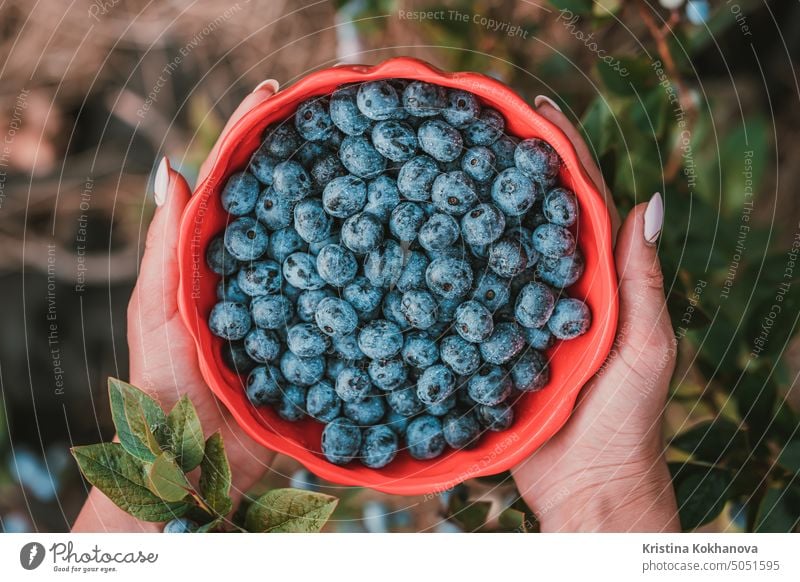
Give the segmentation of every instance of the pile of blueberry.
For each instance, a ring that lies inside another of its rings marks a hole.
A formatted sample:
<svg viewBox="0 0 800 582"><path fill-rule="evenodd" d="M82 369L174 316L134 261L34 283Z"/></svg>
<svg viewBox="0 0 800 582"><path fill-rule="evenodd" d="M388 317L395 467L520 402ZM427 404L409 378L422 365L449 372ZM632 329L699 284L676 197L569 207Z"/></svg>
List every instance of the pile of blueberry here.
<svg viewBox="0 0 800 582"><path fill-rule="evenodd" d="M423 82L393 79L340 87L333 94L302 102L293 118L270 127L246 170L230 176L221 194L221 203L230 216L226 230L209 244L207 263L222 278L208 323L212 332L225 340L225 359L239 374L247 374L246 393L253 406L270 405L288 422L309 416L325 424L320 448L328 461L342 465L358 458L367 467L380 468L391 462L402 447L415 459L434 459L449 447L470 448L484 431L503 431L513 423L513 403L520 394L541 389L550 379L545 351L555 339L568 340L586 332L591 322L587 305L563 292L581 276L585 264L573 233L579 207L573 193L557 184L561 160L550 144L538 139L519 140L504 134L505 122L500 112L482 105L473 94Z"/></svg>

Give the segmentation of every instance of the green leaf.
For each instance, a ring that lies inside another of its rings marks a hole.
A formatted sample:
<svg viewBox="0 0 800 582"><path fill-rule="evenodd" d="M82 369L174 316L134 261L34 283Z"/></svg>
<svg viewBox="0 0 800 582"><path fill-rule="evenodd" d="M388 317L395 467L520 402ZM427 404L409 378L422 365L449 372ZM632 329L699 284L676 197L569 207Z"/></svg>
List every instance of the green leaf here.
<svg viewBox="0 0 800 582"><path fill-rule="evenodd" d="M760 448L764 446L764 438L769 432L775 417L775 408L777 397L777 388L772 380L756 373L749 373L744 375L731 392L732 397L736 400L737 409L742 420L749 428L750 440L754 448Z"/></svg>
<svg viewBox="0 0 800 582"><path fill-rule="evenodd" d="M204 445L202 428L195 407L185 394L176 404L167 416L168 438L170 450L174 453L177 460L184 472L191 471L199 465L204 455Z"/></svg>
<svg viewBox="0 0 800 582"><path fill-rule="evenodd" d="M147 474L148 480L148 487L152 492L165 501L172 502L177 502L183 500L192 489L191 485L189 484L183 471L179 466L171 453L165 452L158 456L150 466Z"/></svg>
<svg viewBox="0 0 800 582"><path fill-rule="evenodd" d="M224 519L222 518L218 518L214 520L200 526L195 530L195 533L206 533L210 532L218 527L223 523Z"/></svg>
<svg viewBox="0 0 800 582"><path fill-rule="evenodd" d="M643 98L646 93L657 85L658 78L646 60L632 57L617 57L606 53L603 58L597 61L596 69L598 77L606 88L617 95L631 97L638 95Z"/></svg>
<svg viewBox="0 0 800 582"><path fill-rule="evenodd" d="M724 418L718 418L713 421L704 421L694 426L673 438L671 445L679 449L690 453L699 460L711 463L715 463L732 453L739 452L747 447L745 435L734 422ZM746 451L742 458L748 457Z"/></svg>
<svg viewBox="0 0 800 582"><path fill-rule="evenodd" d="M227 458L222 436L217 432L210 436L206 442L204 457L201 463L200 492L205 502L218 516L225 516L232 508L232 501L229 495L231 484L231 469Z"/></svg>
<svg viewBox="0 0 800 582"><path fill-rule="evenodd" d="M793 473L800 473L800 439L795 439L788 442L780 453L778 460L778 463L783 467Z"/></svg>
<svg viewBox="0 0 800 582"><path fill-rule="evenodd" d="M769 488L764 496L758 510L754 527L754 532L791 533L800 525L800 494L789 486L780 488Z"/></svg>
<svg viewBox="0 0 800 582"><path fill-rule="evenodd" d="M559 10L571 12L575 14L587 14L592 11L593 0L550 0L550 3Z"/></svg>
<svg viewBox="0 0 800 582"><path fill-rule="evenodd" d="M120 508L140 520L155 522L166 521L183 515L190 506L186 503L165 502L150 491L143 461L131 455L119 443L101 443L93 445L73 447L71 451L77 462L81 471L87 480L101 491Z"/></svg>
<svg viewBox="0 0 800 582"><path fill-rule="evenodd" d="M161 451L154 432L166 424L166 417L163 411L155 400L141 390L127 383L115 378L109 378L108 382L112 416L122 446L129 454L146 461L153 461Z"/></svg>
<svg viewBox="0 0 800 582"><path fill-rule="evenodd" d="M491 505L491 503L483 501L469 501L467 498L467 491L457 492L451 496L448 506L448 516L458 522L465 531L473 532L479 530L486 522Z"/></svg>
<svg viewBox="0 0 800 582"><path fill-rule="evenodd" d="M615 126L614 121L614 115L609 104L603 96L597 96L589 105L583 114L581 119L580 128L593 156L600 157L607 151L614 135Z"/></svg>
<svg viewBox="0 0 800 582"><path fill-rule="evenodd" d="M526 515L522 512L512 508L508 508L501 513L498 518L499 524L502 529L506 531L513 531L523 533L527 532L527 524Z"/></svg>
<svg viewBox="0 0 800 582"><path fill-rule="evenodd" d="M255 501L248 510L245 519L245 529L251 532L299 533L307 533L320 531L333 512L338 502L337 498L324 494L294 489L287 488L270 491Z"/></svg>
<svg viewBox="0 0 800 582"><path fill-rule="evenodd" d="M669 468L673 474L673 484L675 488L682 530L692 530L713 520L720 514L728 500L731 481L731 474L727 471L693 463L679 464L672 463Z"/></svg>

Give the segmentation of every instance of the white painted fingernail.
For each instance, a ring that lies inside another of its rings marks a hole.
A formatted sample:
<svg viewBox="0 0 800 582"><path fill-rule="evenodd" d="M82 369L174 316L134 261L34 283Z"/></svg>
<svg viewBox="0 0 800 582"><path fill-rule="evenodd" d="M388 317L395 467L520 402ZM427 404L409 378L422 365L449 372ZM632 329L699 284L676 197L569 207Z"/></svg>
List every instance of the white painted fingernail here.
<svg viewBox="0 0 800 582"><path fill-rule="evenodd" d="M159 207L165 203L169 185L169 175L170 165L166 156L162 158L162 159L157 170L154 182L154 200Z"/></svg>
<svg viewBox="0 0 800 582"><path fill-rule="evenodd" d="M253 90L253 93L266 88L271 88L272 93L277 93L279 89L279 84L276 80L272 79L268 79L263 81L256 86Z"/></svg>
<svg viewBox="0 0 800 582"><path fill-rule="evenodd" d="M644 237L647 244L655 244L662 230L664 215L663 201L660 193L655 193L650 200L644 214Z"/></svg>
<svg viewBox="0 0 800 582"><path fill-rule="evenodd" d="M534 100L534 104L536 108L540 107L543 104L547 104L555 109L560 112L562 111L559 105L554 101L550 98L544 95L537 95Z"/></svg>

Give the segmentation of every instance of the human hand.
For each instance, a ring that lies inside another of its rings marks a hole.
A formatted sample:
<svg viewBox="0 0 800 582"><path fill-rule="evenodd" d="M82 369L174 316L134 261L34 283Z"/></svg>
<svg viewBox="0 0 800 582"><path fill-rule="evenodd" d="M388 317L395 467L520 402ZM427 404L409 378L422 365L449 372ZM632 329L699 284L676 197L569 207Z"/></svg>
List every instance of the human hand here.
<svg viewBox="0 0 800 582"><path fill-rule="evenodd" d="M252 440L230 416L226 409L215 399L200 373L194 343L178 313L177 292L179 282L177 248L181 215L193 192L183 176L172 168L165 157L161 162L155 177L154 194L157 208L148 230L143 258L136 285L128 306L128 342L130 354L130 382L153 396L164 409L170 409L184 394L188 395L196 409L202 425L210 434L219 430L223 438L233 477L231 495L235 501L262 476L275 454ZM72 531L159 531L158 525L138 521L117 507L99 491L93 489L74 526ZM199 172L198 185L205 179L217 155L219 144L237 121L252 108L277 91L278 83L272 80L259 85L240 105L232 115Z"/></svg>
<svg viewBox="0 0 800 582"><path fill-rule="evenodd" d="M561 431L512 472L518 489L539 520L543 531L679 531L676 502L663 452L662 414L675 361L676 344L665 301L662 275L655 245L663 223L663 205L660 195L634 207L622 225L610 194L586 144L564 114L548 98L537 97L535 104L539 113L560 127L571 140L586 171L606 200L612 220L612 236L616 235L615 259L619 280L620 315L617 335L611 353L601 369L584 387L571 417Z"/></svg>

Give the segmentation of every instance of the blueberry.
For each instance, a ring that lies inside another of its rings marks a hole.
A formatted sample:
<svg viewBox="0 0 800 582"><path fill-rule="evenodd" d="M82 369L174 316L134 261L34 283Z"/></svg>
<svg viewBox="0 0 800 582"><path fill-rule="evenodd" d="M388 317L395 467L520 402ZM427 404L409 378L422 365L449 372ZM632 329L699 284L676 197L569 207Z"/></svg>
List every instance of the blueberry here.
<svg viewBox="0 0 800 582"><path fill-rule="evenodd" d="M400 192L406 199L414 201L426 201L431 199L431 190L435 179L441 172L435 160L429 156L421 155L411 159L402 165L399 171L397 179L397 186Z"/></svg>
<svg viewBox="0 0 800 582"><path fill-rule="evenodd" d="M383 222L387 222L392 211L400 202L400 194L395 180L386 175L381 175L367 184L367 202L363 210L370 213L379 218Z"/></svg>
<svg viewBox="0 0 800 582"><path fill-rule="evenodd" d="M366 257L364 265L364 275L374 287L383 288L387 288L393 286L399 278L402 271L403 263L403 249L396 241L389 239L380 247L371 251Z"/></svg>
<svg viewBox="0 0 800 582"><path fill-rule="evenodd" d="M487 272L483 273L472 293L472 298L485 306L490 312L494 313L508 303L510 296L509 281L498 276L494 272Z"/></svg>
<svg viewBox="0 0 800 582"><path fill-rule="evenodd" d="M538 282L530 282L523 287L517 297L515 307L515 315L516 319L522 326L530 328L540 328L546 324L552 313L555 303L555 297L549 287L542 283Z"/></svg>
<svg viewBox="0 0 800 582"><path fill-rule="evenodd" d="M287 227L291 225L293 216L292 214L293 204L289 199L276 193L272 187L268 187L263 191L255 204L255 213L258 220L269 229L275 231Z"/></svg>
<svg viewBox="0 0 800 582"><path fill-rule="evenodd" d="M414 156L416 152L418 143L416 135L413 129L407 124L399 121L391 120L378 122L373 128L371 135L373 144L376 150L384 157L394 162L403 162L408 160Z"/></svg>
<svg viewBox="0 0 800 582"><path fill-rule="evenodd" d="M548 327L555 337L563 340L572 339L583 334L589 329L591 322L591 314L589 308L583 301L572 298L562 298L557 301L552 314L548 322Z"/></svg>
<svg viewBox="0 0 800 582"><path fill-rule="evenodd" d="M339 218L347 218L358 212L364 207L367 196L367 185L362 179L352 175L347 175L332 179L325 187L322 198L323 206L326 212L332 216Z"/></svg>
<svg viewBox="0 0 800 582"><path fill-rule="evenodd" d="M432 187L432 202L440 211L457 216L463 215L478 202L474 183L463 171L454 171L441 174L436 178Z"/></svg>
<svg viewBox="0 0 800 582"><path fill-rule="evenodd" d="M425 410L426 413L437 417L443 417L453 410L457 404L457 396L456 392L452 392L449 396L442 400L433 404L428 405Z"/></svg>
<svg viewBox="0 0 800 582"><path fill-rule="evenodd" d="M490 146L502 136L505 126L505 122L503 116L496 109L484 108L480 114L478 119L469 125L464 130L464 137L467 144L471 146Z"/></svg>
<svg viewBox="0 0 800 582"><path fill-rule="evenodd" d="M493 182L491 193L492 199L499 209L508 216L514 217L523 215L531 208L536 201L539 187L514 166L500 172Z"/></svg>
<svg viewBox="0 0 800 582"><path fill-rule="evenodd" d="M398 413L391 408L387 413L386 417L383 425L388 427L396 433L400 437L404 436L408 425L411 419L410 417Z"/></svg>
<svg viewBox="0 0 800 582"><path fill-rule="evenodd" d="M254 368L256 364L247 353L242 342L237 342L227 341L222 344L221 351L222 359L229 368L238 374L246 374Z"/></svg>
<svg viewBox="0 0 800 582"><path fill-rule="evenodd" d="M301 146L303 141L292 124L285 122L267 130L267 136L262 146L268 153L276 158L282 159L286 159L292 156Z"/></svg>
<svg viewBox="0 0 800 582"><path fill-rule="evenodd" d="M301 323L293 326L288 329L286 342L288 349L298 356L303 357L313 357L322 355L326 352L330 344L330 340L314 323Z"/></svg>
<svg viewBox="0 0 800 582"><path fill-rule="evenodd" d="M251 305L252 317L256 326L266 329L281 329L287 326L292 319L293 307L292 302L286 297L282 295L264 295L255 298Z"/></svg>
<svg viewBox="0 0 800 582"><path fill-rule="evenodd" d="M307 392L306 388L295 384L288 384L281 395L281 400L277 408L278 415L285 420L292 422L296 422L302 419L306 414L305 407Z"/></svg>
<svg viewBox="0 0 800 582"><path fill-rule="evenodd" d="M190 519L182 517L171 519L166 523L162 531L164 533L194 533L198 528L198 524Z"/></svg>
<svg viewBox="0 0 800 582"><path fill-rule="evenodd" d="M405 108L411 115L419 117L431 117L440 113L447 105L447 91L444 87L420 81L414 81L407 86L403 92L402 97L402 101Z"/></svg>
<svg viewBox="0 0 800 582"><path fill-rule="evenodd" d="M512 239L504 238L492 244L489 251L489 267L498 275L505 278L511 278L519 274L527 268L527 253L520 242Z"/></svg>
<svg viewBox="0 0 800 582"><path fill-rule="evenodd" d="M223 276L217 286L217 300L247 304L250 300L250 296L241 289L235 276L227 277Z"/></svg>
<svg viewBox="0 0 800 582"><path fill-rule="evenodd" d="M491 431L497 432L507 430L513 424L514 416L513 408L509 404L502 403L494 406L479 405L476 410L477 416L481 425Z"/></svg>
<svg viewBox="0 0 800 582"><path fill-rule="evenodd" d="M332 381L335 382L338 377L343 370L353 362L346 361L338 357L333 356L326 359L326 377Z"/></svg>
<svg viewBox="0 0 800 582"><path fill-rule="evenodd" d="M326 297L318 303L315 315L315 320L318 327L326 334L333 337L339 337L347 335L353 332L356 328L358 324L358 317L355 311L351 305L345 301L337 297Z"/></svg>
<svg viewBox="0 0 800 582"><path fill-rule="evenodd" d="M324 141L330 138L334 129L334 125L329 112L329 101L327 97L318 97L304 102L299 105L296 111L294 120L295 126L299 134L305 139L311 141Z"/></svg>
<svg viewBox="0 0 800 582"><path fill-rule="evenodd" d="M324 288L325 282L318 273L316 267L316 260L314 256L307 253L297 252L288 256L283 263L283 274L287 282L296 287L303 290L314 290Z"/></svg>
<svg viewBox="0 0 800 582"><path fill-rule="evenodd" d="M332 144L325 144L317 142L305 141L300 147L291 157L302 165L305 169L310 170L317 161L331 154L331 149L327 146Z"/></svg>
<svg viewBox="0 0 800 582"><path fill-rule="evenodd" d="M349 303L359 315L365 315L372 314L380 305L383 298L383 294L381 290L373 285L363 276L356 276L352 282L345 286L342 292L343 299Z"/></svg>
<svg viewBox="0 0 800 582"><path fill-rule="evenodd" d="M396 359L388 360L372 360L368 367L368 373L373 384L382 390L392 390L397 388L405 382L408 376L408 370L402 360Z"/></svg>
<svg viewBox="0 0 800 582"><path fill-rule="evenodd" d="M361 113L356 103L357 87L353 86L338 88L332 95L330 99L330 117L334 124L343 132L348 135L362 135L371 124L371 120Z"/></svg>
<svg viewBox="0 0 800 582"><path fill-rule="evenodd" d="M379 425L366 428L363 434L363 440L359 455L362 463L366 466L375 469L381 468L389 464L396 456L398 449L398 436L395 431L385 425Z"/></svg>
<svg viewBox="0 0 800 582"><path fill-rule="evenodd" d="M302 239L310 243L321 241L330 237L333 224L332 218L326 213L321 201L317 199L304 199L295 206L293 211L294 219L294 228Z"/></svg>
<svg viewBox="0 0 800 582"><path fill-rule="evenodd" d="M449 323L454 321L456 310L462 302L462 298L456 298L450 299L440 298L437 311L438 315L437 321L440 323Z"/></svg>
<svg viewBox="0 0 800 582"><path fill-rule="evenodd" d="M342 408L345 416L351 420L357 425L363 427L375 425L382 419L386 412L386 404L384 398L380 393L373 391L366 396L362 401L350 402L345 401Z"/></svg>
<svg viewBox="0 0 800 582"><path fill-rule="evenodd" d="M542 351L551 348L554 342L554 337L546 325L540 328L524 328L523 332L526 338L528 345L533 348Z"/></svg>
<svg viewBox="0 0 800 582"><path fill-rule="evenodd" d="M370 179L375 178L385 170L387 161L365 136L348 136L344 140L339 151L339 156L342 163L347 170L352 174L361 178Z"/></svg>
<svg viewBox="0 0 800 582"><path fill-rule="evenodd" d="M222 235L213 239L208 246L206 254L206 262L209 268L216 274L226 276L233 274L239 268L239 264L235 257L229 252L225 246Z"/></svg>
<svg viewBox="0 0 800 582"><path fill-rule="evenodd" d="M476 372L481 364L481 357L478 347L459 336L452 335L445 338L441 341L440 354L443 363L447 365L456 374L462 376L467 376Z"/></svg>
<svg viewBox="0 0 800 582"><path fill-rule="evenodd" d="M260 192L260 185L257 179L251 174L247 172L238 172L231 175L228 179L221 194L221 202L224 209L230 214L236 216L242 216L251 212L254 208Z"/></svg>
<svg viewBox="0 0 800 582"><path fill-rule="evenodd" d="M289 383L296 384L302 386L310 386L318 382L324 376L325 368L325 360L321 357L302 358L290 351L283 352L280 362L280 369L282 374Z"/></svg>
<svg viewBox="0 0 800 582"><path fill-rule="evenodd" d="M400 241L409 242L415 240L421 227L425 223L426 216L422 206L414 202L401 202L392 212L389 221L389 228L392 235Z"/></svg>
<svg viewBox="0 0 800 582"><path fill-rule="evenodd" d="M273 366L258 366L252 370L248 376L246 383L246 394L250 402L256 406L280 402L282 390L281 385L283 378L278 369Z"/></svg>
<svg viewBox="0 0 800 582"><path fill-rule="evenodd" d="M384 295L382 306L382 313L387 320L392 322L404 329L408 327L405 317L402 311L402 293L394 289L393 289Z"/></svg>
<svg viewBox="0 0 800 582"><path fill-rule="evenodd" d="M460 234L460 230L458 222L451 215L438 212L430 216L420 229L418 235L418 240L421 246L429 251L440 251L448 248L452 246L458 241Z"/></svg>
<svg viewBox="0 0 800 582"><path fill-rule="evenodd" d="M573 192L565 188L554 188L546 194L542 206L545 217L552 223L564 227L572 226L577 220L578 205L577 200Z"/></svg>
<svg viewBox="0 0 800 582"><path fill-rule="evenodd" d="M358 344L364 354L373 359L388 359L392 358L399 353L403 345L403 336L399 327L394 323L384 320L374 320L363 326L358 336Z"/></svg>
<svg viewBox="0 0 800 582"><path fill-rule="evenodd" d="M296 287L284 280L281 287L281 294L287 298L292 304L296 304L299 295L305 291Z"/></svg>
<svg viewBox="0 0 800 582"><path fill-rule="evenodd" d="M551 145L541 139L531 138L518 143L515 153L515 164L517 168L530 178L543 185L551 183L558 174L561 162L560 158Z"/></svg>
<svg viewBox="0 0 800 582"><path fill-rule="evenodd" d="M280 162L277 158L271 155L266 147L267 143L265 142L256 151L251 158L247 169L262 183L266 185L271 185L273 180L273 173L275 165Z"/></svg>
<svg viewBox="0 0 800 582"><path fill-rule="evenodd" d="M467 390L468 394L476 403L491 406L495 406L506 400L512 392L513 388L512 382L505 370L502 368L494 366L484 366L479 373L471 377L467 384Z"/></svg>
<svg viewBox="0 0 800 582"><path fill-rule="evenodd" d="M296 161L290 160L276 164L273 174L273 182L272 187L276 194L292 201L297 201L307 196L311 191L312 184L310 176L306 170Z"/></svg>
<svg viewBox="0 0 800 582"><path fill-rule="evenodd" d="M486 203L482 203L477 205L466 213L461 220L461 230L464 240L471 245L488 245L497 240L501 237L505 229L506 223L504 214L493 204Z"/></svg>
<svg viewBox="0 0 800 582"><path fill-rule="evenodd" d="M213 307L209 316L209 329L217 336L229 340L238 340L244 338L253 323L247 306L240 303L224 302L219 302Z"/></svg>
<svg viewBox="0 0 800 582"><path fill-rule="evenodd" d="M414 250L408 252L405 257L405 263L396 284L397 289L401 292L405 292L414 289L419 289L425 287L425 271L429 263L428 258L421 252Z"/></svg>
<svg viewBox="0 0 800 582"><path fill-rule="evenodd" d="M525 340L522 330L519 325L513 322L503 322L495 325L492 335L480 345L481 354L483 358L487 363L499 365L508 362L524 348Z"/></svg>
<svg viewBox="0 0 800 582"><path fill-rule="evenodd" d="M361 255L365 254L378 247L383 242L383 228L378 218L367 212L360 212L350 217L344 221L341 231L341 243L355 253Z"/></svg>
<svg viewBox="0 0 800 582"><path fill-rule="evenodd" d="M422 290L410 290L403 294L401 302L400 309L407 323L412 327L423 330L432 326L437 320L436 310L437 306L436 300L429 292Z"/></svg>
<svg viewBox="0 0 800 582"><path fill-rule="evenodd" d="M417 381L417 395L420 401L427 405L431 405L442 401L453 393L456 388L456 381L455 376L451 370L442 364L435 364L425 369Z"/></svg>
<svg viewBox="0 0 800 582"><path fill-rule="evenodd" d="M495 156L495 170L498 172L514 166L515 164L514 156L517 144L516 140L509 136L503 135L496 140L490 147Z"/></svg>
<svg viewBox="0 0 800 582"><path fill-rule="evenodd" d="M264 363L277 359L280 353L280 342L273 332L262 329L257 327L249 332L244 339L244 346L247 353L255 362Z"/></svg>
<svg viewBox="0 0 800 582"><path fill-rule="evenodd" d="M265 252L269 241L269 236L266 228L253 218L245 216L237 219L228 224L224 237L225 248L232 256L241 261L248 261L257 259Z"/></svg>
<svg viewBox="0 0 800 582"><path fill-rule="evenodd" d="M309 416L321 422L329 423L339 416L342 406L342 402L330 382L326 380L322 380L309 388L306 394L306 398L305 409Z"/></svg>
<svg viewBox="0 0 800 582"><path fill-rule="evenodd" d="M507 238L517 241L521 244L525 251L527 259L527 268L530 268L539 261L540 255L533 244L532 236L532 232L523 226L516 226L506 231L506 238Z"/></svg>
<svg viewBox="0 0 800 582"><path fill-rule="evenodd" d="M539 352L533 349L529 349L521 354L511 368L511 376L516 389L523 392L531 392L540 390L549 382L549 366L546 358Z"/></svg>
<svg viewBox="0 0 800 582"><path fill-rule="evenodd" d="M413 458L421 460L429 460L441 455L445 448L446 444L442 430L442 424L439 418L429 415L421 415L410 422L406 431L406 439L409 453Z"/></svg>
<svg viewBox="0 0 800 582"><path fill-rule="evenodd" d="M536 268L536 272L540 279L546 283L554 287L563 289L572 285L578 280L583 273L585 264L582 253L576 247L576 251L571 255L567 255L559 258L547 257L542 257L538 263Z"/></svg>
<svg viewBox="0 0 800 582"><path fill-rule="evenodd" d="M554 224L542 224L533 231L533 245L538 252L548 257L558 258L573 254L576 248L576 242L572 233L565 228Z"/></svg>
<svg viewBox="0 0 800 582"><path fill-rule="evenodd" d="M461 160L461 168L470 178L476 182L484 183L491 180L495 172L496 163L495 156L491 149L484 146L474 146L466 151Z"/></svg>
<svg viewBox="0 0 800 582"><path fill-rule="evenodd" d="M312 180L313 190L318 191L323 190L328 183L336 178L347 175L347 172L336 153L328 153L323 155L312 163L310 173Z"/></svg>
<svg viewBox="0 0 800 582"><path fill-rule="evenodd" d="M368 373L361 369L353 366L346 366L340 373L335 382L335 388L336 392L343 402L348 403L360 402L364 400L372 390L372 385Z"/></svg>
<svg viewBox="0 0 800 582"><path fill-rule="evenodd" d="M254 261L242 267L237 276L237 281L241 290L252 297L277 293L281 290L281 267L277 262L270 260Z"/></svg>
<svg viewBox="0 0 800 582"><path fill-rule="evenodd" d="M306 244L293 227L290 226L276 231L272 233L267 250L267 256L282 264L288 256L295 252L302 250Z"/></svg>
<svg viewBox="0 0 800 582"><path fill-rule="evenodd" d="M361 360L365 358L365 356L358 346L356 333L351 333L351 334L335 337L334 337L332 342L334 353L338 355L341 359L349 362Z"/></svg>
<svg viewBox="0 0 800 582"><path fill-rule="evenodd" d="M327 424L322 433L322 439L321 441L322 451L327 460L332 463L342 465L347 463L356 457L360 449L362 437L360 429L350 420L343 417L338 417Z"/></svg>
<svg viewBox="0 0 800 582"><path fill-rule="evenodd" d="M462 153L463 142L462 137L459 131L444 121L436 119L426 121L420 125L417 134L420 148L426 153L435 159L441 162L450 162L456 160Z"/></svg>
<svg viewBox="0 0 800 582"><path fill-rule="evenodd" d="M427 335L423 333L414 332L406 334L402 351L402 359L409 365L419 369L424 369L436 363L439 358L439 349L437 343Z"/></svg>
<svg viewBox="0 0 800 582"><path fill-rule="evenodd" d="M491 312L485 306L479 302L474 300L470 300L460 304L455 313L455 322L454 329L464 340L474 343L479 343L486 340L493 332L494 326Z"/></svg>
<svg viewBox="0 0 800 582"><path fill-rule="evenodd" d="M385 80L362 83L358 88L356 99L358 109L363 115L372 120L379 121L394 118L396 113L400 106L400 99L397 93L391 84Z"/></svg>
<svg viewBox="0 0 800 582"><path fill-rule="evenodd" d="M441 112L442 116L448 123L457 128L464 128L468 126L472 123L479 117L481 108L477 98L471 93L460 90L448 90L447 105Z"/></svg>
<svg viewBox="0 0 800 582"><path fill-rule="evenodd" d="M328 244L320 250L316 260L316 268L320 276L325 282L334 287L342 287L349 283L356 275L358 265L353 253L341 245L335 244Z"/></svg>
<svg viewBox="0 0 800 582"><path fill-rule="evenodd" d="M479 423L474 414L470 411L454 411L447 414L443 419L442 428L444 438L448 445L454 448L467 448L475 444L476 440L480 436L481 428Z"/></svg>
<svg viewBox="0 0 800 582"><path fill-rule="evenodd" d="M453 258L439 258L432 261L426 269L426 282L430 290L446 299L454 299L464 297L469 293L473 280L473 273L468 263L462 260Z"/></svg>

